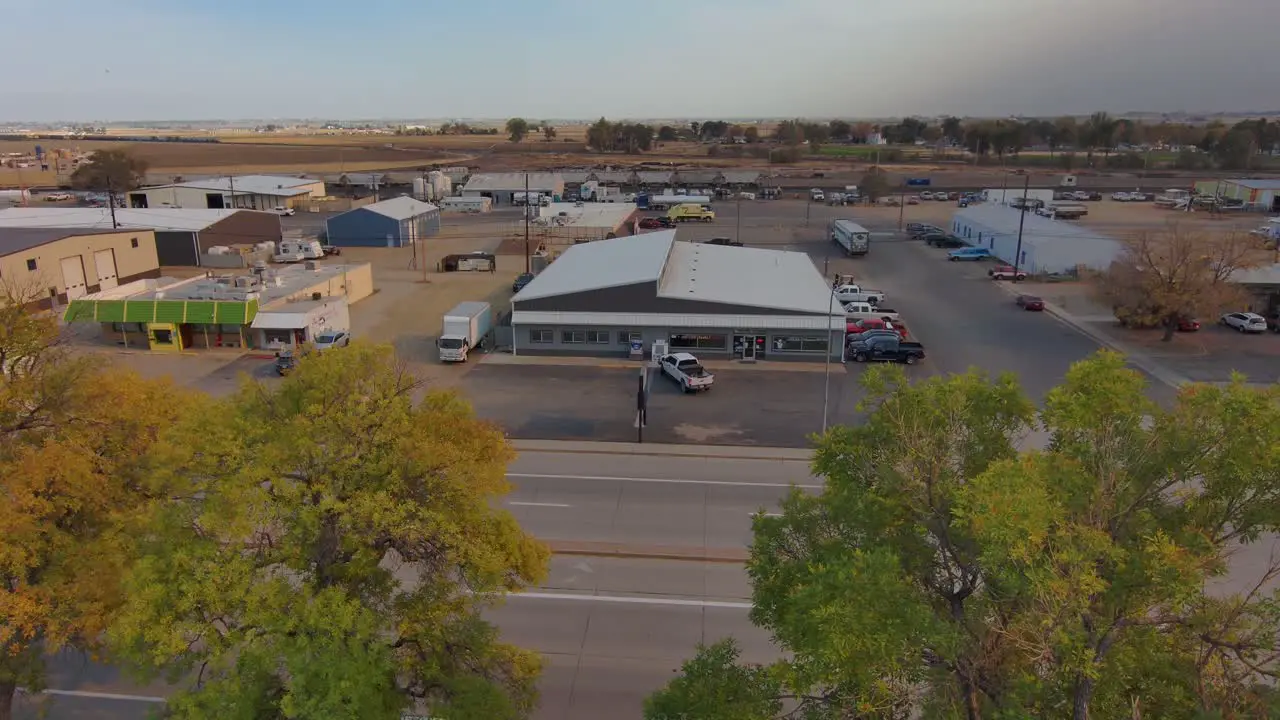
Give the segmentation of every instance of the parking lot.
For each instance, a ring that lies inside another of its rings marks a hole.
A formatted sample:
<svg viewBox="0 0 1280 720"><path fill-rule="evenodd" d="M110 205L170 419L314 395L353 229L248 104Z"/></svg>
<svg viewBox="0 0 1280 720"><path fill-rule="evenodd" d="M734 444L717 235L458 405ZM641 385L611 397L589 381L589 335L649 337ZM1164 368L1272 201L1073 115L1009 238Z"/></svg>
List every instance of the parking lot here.
<svg viewBox="0 0 1280 720"><path fill-rule="evenodd" d="M759 365L729 370L715 369L715 386L708 392L685 396L670 380L659 375L651 378L644 442L688 444L805 447L811 434L821 431L825 373L771 370ZM636 442L635 412L638 369L632 368L557 365L481 364L468 374L461 388L481 416L501 424L512 438ZM829 423L852 423L856 418L858 367L831 364Z"/></svg>

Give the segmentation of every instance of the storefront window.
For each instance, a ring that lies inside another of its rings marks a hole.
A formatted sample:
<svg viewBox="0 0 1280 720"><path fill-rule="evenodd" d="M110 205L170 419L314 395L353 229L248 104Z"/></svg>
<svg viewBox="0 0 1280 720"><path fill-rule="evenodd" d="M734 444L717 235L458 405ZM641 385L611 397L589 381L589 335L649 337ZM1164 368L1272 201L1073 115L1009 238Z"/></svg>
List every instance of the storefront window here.
<svg viewBox="0 0 1280 720"><path fill-rule="evenodd" d="M642 342L642 333L637 331L628 331L624 330L618 332L618 343L629 346L632 342Z"/></svg>
<svg viewBox="0 0 1280 720"><path fill-rule="evenodd" d="M724 350L727 345L727 335L672 334L670 338L670 348L675 349L697 349Z"/></svg>
<svg viewBox="0 0 1280 720"><path fill-rule="evenodd" d="M554 341L553 331L549 329L531 329L529 332L529 342L533 344L552 344Z"/></svg>
<svg viewBox="0 0 1280 720"><path fill-rule="evenodd" d="M828 348L828 339L820 336L775 336L772 340L773 350L783 352L826 352Z"/></svg>

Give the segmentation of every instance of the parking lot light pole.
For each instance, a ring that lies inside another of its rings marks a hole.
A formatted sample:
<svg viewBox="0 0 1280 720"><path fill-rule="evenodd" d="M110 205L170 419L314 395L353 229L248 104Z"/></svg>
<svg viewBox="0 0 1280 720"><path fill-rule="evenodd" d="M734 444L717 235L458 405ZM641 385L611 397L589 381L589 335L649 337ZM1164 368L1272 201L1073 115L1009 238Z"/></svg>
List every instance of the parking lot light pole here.
<svg viewBox="0 0 1280 720"><path fill-rule="evenodd" d="M830 326L830 319L833 315L836 288L834 285L829 292L829 311L826 320L826 332L828 343L824 372L824 388L822 422L822 434L826 433L828 426L829 392L829 383L831 363L830 340L832 333ZM841 350L843 353L843 336L840 343Z"/></svg>
<svg viewBox="0 0 1280 720"><path fill-rule="evenodd" d="M1025 179L1023 201L1021 204L1020 217L1017 241L1013 265L1013 275L1012 282L1018 283L1018 272L1020 263L1023 232L1028 204L1027 199L1029 189L1030 175L1028 174Z"/></svg>

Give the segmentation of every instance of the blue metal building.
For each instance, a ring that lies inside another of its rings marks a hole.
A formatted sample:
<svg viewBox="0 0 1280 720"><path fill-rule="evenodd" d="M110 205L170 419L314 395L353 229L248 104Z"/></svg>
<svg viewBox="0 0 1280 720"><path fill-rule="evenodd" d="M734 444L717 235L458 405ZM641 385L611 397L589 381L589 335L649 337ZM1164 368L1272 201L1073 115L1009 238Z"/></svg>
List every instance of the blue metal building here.
<svg viewBox="0 0 1280 720"><path fill-rule="evenodd" d="M436 235L441 228L440 211L436 206L406 196L402 196L351 210L328 219L326 223L327 242L335 246L402 247L410 245L417 240Z"/></svg>

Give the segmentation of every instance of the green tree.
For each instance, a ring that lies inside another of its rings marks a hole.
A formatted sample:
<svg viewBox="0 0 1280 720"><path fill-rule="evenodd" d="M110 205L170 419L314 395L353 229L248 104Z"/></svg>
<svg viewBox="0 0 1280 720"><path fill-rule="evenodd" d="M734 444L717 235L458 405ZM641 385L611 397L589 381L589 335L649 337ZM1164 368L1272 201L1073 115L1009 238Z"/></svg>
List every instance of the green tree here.
<svg viewBox="0 0 1280 720"><path fill-rule="evenodd" d="M76 169L72 174L71 181L76 188L107 193L113 203L118 195L141 186L147 170L147 163L122 150L99 150L94 152L89 161Z"/></svg>
<svg viewBox="0 0 1280 720"><path fill-rule="evenodd" d="M544 123L541 127L545 140L549 142L553 140L557 137L557 131L555 127L548 123Z"/></svg>
<svg viewBox="0 0 1280 720"><path fill-rule="evenodd" d="M863 175L859 185L859 191L873 203L881 198L890 195L892 190L888 176L886 172L877 167L871 169Z"/></svg>
<svg viewBox="0 0 1280 720"><path fill-rule="evenodd" d="M839 120L833 120L828 123L828 137L841 140L847 140L852 134L852 126L847 121Z"/></svg>
<svg viewBox="0 0 1280 720"><path fill-rule="evenodd" d="M99 640L115 616L122 597L120 577L132 558L134 529L145 508L165 495L150 482L143 461L162 429L172 424L190 398L167 383L147 381L97 363L92 356L74 355L60 341L57 322L50 315L29 313L26 305L40 296L45 284L16 285L12 279L0 279L0 450L0 624L0 718L9 719L16 687L38 690L44 686L44 656L67 647L90 651L100 650Z"/></svg>
<svg viewBox="0 0 1280 720"><path fill-rule="evenodd" d="M589 147L600 152L610 152L616 149L616 133L614 124L602 117L587 129L587 143Z"/></svg>
<svg viewBox="0 0 1280 720"><path fill-rule="evenodd" d="M517 117L509 119L506 123L505 128L511 142L516 143L522 142L529 133L530 127L528 122L522 118Z"/></svg>
<svg viewBox="0 0 1280 720"><path fill-rule="evenodd" d="M416 383L393 358L390 347L358 345L303 358L291 376L274 389L251 384L173 431L168 451L156 466L179 500L160 508L151 524L154 540L128 580L130 600L112 633L113 646L143 667L181 677L198 673L199 682L169 703L172 718L285 717L395 718L404 710L461 719L524 718L534 706L538 655L502 644L480 611L544 575L549 552L491 502L508 491L504 468L513 455L500 429L476 419L460 397L433 391L415 404Z"/></svg>
<svg viewBox="0 0 1280 720"><path fill-rule="evenodd" d="M759 141L759 128L755 125L750 125L745 128L744 137L747 143L755 143Z"/></svg>
<svg viewBox="0 0 1280 720"><path fill-rule="evenodd" d="M865 375L867 423L835 428L817 440L814 470L826 483L816 496L793 490L780 517L756 516L748 572L753 585L752 622L770 631L788 656L764 668L743 667L724 646L704 647L646 707L647 718L720 718L726 715L688 711L722 699L743 718L904 718L1130 717L1136 704L1150 718L1269 717L1277 704L1265 681L1276 675L1280 608L1267 584L1280 573L1274 559L1236 593L1205 589L1225 575L1234 546L1280 528L1280 386L1256 390L1239 380L1225 387L1187 386L1168 410L1147 399L1143 377L1111 352L1075 364L1038 415L1010 376L992 380L977 372L909 384L899 368L876 368ZM1018 453L1017 441L1038 424L1051 436L1045 451Z"/></svg>
<svg viewBox="0 0 1280 720"><path fill-rule="evenodd" d="M951 116L944 119L941 127L945 138L953 142L960 142L963 138L963 121L957 117Z"/></svg>
<svg viewBox="0 0 1280 720"><path fill-rule="evenodd" d="M677 141L678 137L677 132L674 127L667 125L663 125L658 130L657 137L658 141L667 142Z"/></svg>

